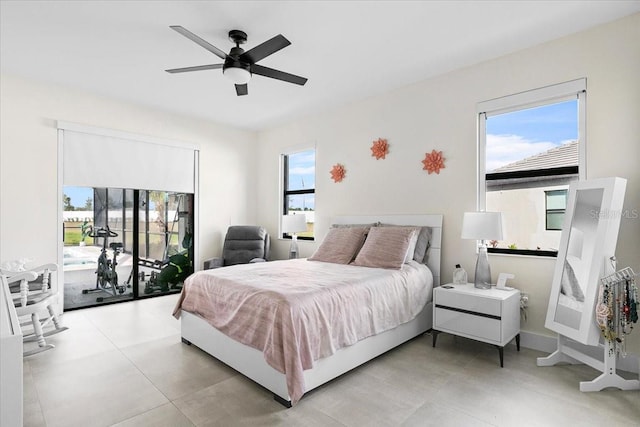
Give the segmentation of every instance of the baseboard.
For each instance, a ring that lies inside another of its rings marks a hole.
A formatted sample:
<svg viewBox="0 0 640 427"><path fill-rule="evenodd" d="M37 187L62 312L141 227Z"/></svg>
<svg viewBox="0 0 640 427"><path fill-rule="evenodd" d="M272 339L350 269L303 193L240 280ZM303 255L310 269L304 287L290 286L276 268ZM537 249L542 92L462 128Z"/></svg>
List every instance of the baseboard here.
<svg viewBox="0 0 640 427"><path fill-rule="evenodd" d="M521 338L520 345L523 347L547 353L553 353L557 348L557 337L553 336L548 336L531 332L521 331ZM640 357L628 353L627 357L619 357L616 365L619 370L634 373L640 373ZM571 346L582 353L599 360L603 362L604 356L604 346L589 346L574 342Z"/></svg>

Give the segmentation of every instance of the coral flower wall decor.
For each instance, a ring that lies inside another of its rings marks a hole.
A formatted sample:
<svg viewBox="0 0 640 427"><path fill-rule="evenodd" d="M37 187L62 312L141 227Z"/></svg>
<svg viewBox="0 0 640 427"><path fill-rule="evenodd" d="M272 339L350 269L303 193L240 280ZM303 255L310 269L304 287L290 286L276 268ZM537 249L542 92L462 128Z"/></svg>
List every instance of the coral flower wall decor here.
<svg viewBox="0 0 640 427"><path fill-rule="evenodd" d="M385 157L388 152L388 144L386 139L379 138L378 140L374 141L372 146L371 148L372 154L376 159L377 160L381 159L385 159Z"/></svg>
<svg viewBox="0 0 640 427"><path fill-rule="evenodd" d="M429 174L434 173L439 174L441 169L445 168L444 161L445 160L442 154L442 151L437 151L434 149L430 153L426 153L423 161L422 162L424 165L422 170L427 170Z"/></svg>
<svg viewBox="0 0 640 427"><path fill-rule="evenodd" d="M346 172L344 166L338 163L333 166L330 172L331 176L332 179L337 183L342 181L344 177Z"/></svg>

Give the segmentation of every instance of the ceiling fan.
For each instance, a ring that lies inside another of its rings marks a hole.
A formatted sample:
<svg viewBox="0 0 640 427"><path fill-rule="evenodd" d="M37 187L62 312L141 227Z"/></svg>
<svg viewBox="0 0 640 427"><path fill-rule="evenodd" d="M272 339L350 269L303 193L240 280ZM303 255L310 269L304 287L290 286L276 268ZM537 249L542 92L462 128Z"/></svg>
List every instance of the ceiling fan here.
<svg viewBox="0 0 640 427"><path fill-rule="evenodd" d="M199 37L181 26L169 26L176 31L199 45L224 60L224 63L188 67L164 70L169 73L178 73L222 68L223 74L234 82L237 95L248 95L248 88L247 84L251 78L252 74L255 74L296 84L303 85L307 82L306 78L256 64L259 61L291 44L292 43L280 34L245 52L239 45L246 42L248 34L239 30L230 30L228 36L236 45L228 54Z"/></svg>

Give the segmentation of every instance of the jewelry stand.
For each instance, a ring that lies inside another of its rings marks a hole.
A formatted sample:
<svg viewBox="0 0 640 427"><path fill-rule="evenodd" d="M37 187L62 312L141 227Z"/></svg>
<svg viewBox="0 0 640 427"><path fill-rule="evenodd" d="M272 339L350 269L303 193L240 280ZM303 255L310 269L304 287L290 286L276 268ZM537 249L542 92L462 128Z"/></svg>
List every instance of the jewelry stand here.
<svg viewBox="0 0 640 427"><path fill-rule="evenodd" d="M597 369L603 372L600 376L591 381L586 381L580 382L580 391L585 392L601 391L603 389L609 387L614 387L623 390L640 390L640 380L628 380L618 375L616 370L617 354L614 347L612 348L609 340L605 340L603 369Z"/></svg>
<svg viewBox="0 0 640 427"><path fill-rule="evenodd" d="M604 362L581 352L578 350L568 345L572 341L568 338L558 333L557 350L548 356L537 359L537 366L551 366L561 362L573 364L581 362L603 373L593 380L580 382L580 391L585 392L601 391L603 389L609 387L614 387L623 390L640 390L640 379L636 380L628 380L618 375L616 367L618 355L618 350L614 340L604 339ZM608 284L611 286L618 286L623 281L634 277L635 273L630 268L626 268L606 277L601 280L603 284Z"/></svg>
<svg viewBox="0 0 640 427"><path fill-rule="evenodd" d="M628 380L618 375L616 370L617 354L611 347L609 341L605 339L604 354L604 362L583 353L576 349L569 346L570 339L558 334L558 349L546 357L537 358L537 366L552 366L562 362L576 364L581 362L603 373L592 381L584 381L580 382L580 391L585 392L599 391L608 387L614 387L623 390L636 390L640 389L640 380Z"/></svg>

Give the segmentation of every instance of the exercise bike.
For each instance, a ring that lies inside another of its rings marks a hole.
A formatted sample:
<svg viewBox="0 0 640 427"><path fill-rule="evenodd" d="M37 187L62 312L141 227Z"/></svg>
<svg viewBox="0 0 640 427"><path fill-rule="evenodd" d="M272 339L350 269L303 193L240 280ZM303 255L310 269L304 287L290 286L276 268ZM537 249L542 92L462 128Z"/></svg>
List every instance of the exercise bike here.
<svg viewBox="0 0 640 427"><path fill-rule="evenodd" d="M93 289L84 289L81 293L86 294L90 292L100 292L104 291L112 293L111 298L122 296L126 290L131 285L118 285L118 275L116 270L117 264L117 258L123 248L122 242L113 242L108 244L109 237L118 237L117 233L110 230L108 226L95 229L90 226L88 236L95 238L102 238L103 242L102 249L97 261L96 278L96 287ZM113 251L113 258L109 259L107 252L107 243L109 248ZM97 297L96 302L103 302L106 297Z"/></svg>

